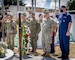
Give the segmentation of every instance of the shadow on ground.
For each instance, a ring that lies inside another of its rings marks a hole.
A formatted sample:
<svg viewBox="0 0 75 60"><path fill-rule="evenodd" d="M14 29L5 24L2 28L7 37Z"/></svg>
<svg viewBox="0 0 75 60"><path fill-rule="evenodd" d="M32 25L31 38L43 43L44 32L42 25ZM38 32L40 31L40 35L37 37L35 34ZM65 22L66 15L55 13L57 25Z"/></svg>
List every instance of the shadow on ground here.
<svg viewBox="0 0 75 60"><path fill-rule="evenodd" d="M22 60L55 60L57 59L47 57L37 56L33 56L27 55L23 57ZM14 56L9 59L7 60L19 60L19 57Z"/></svg>
<svg viewBox="0 0 75 60"><path fill-rule="evenodd" d="M28 55L26 55L22 58L24 59L28 59L33 58Z"/></svg>
<svg viewBox="0 0 75 60"><path fill-rule="evenodd" d="M43 57L42 60L57 60L53 58Z"/></svg>

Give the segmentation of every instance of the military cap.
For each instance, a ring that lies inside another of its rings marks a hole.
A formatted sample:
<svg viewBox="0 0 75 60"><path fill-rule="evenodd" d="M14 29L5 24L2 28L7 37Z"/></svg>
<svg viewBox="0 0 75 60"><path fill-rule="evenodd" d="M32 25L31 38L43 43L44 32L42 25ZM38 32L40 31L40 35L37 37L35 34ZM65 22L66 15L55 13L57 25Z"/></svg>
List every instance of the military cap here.
<svg viewBox="0 0 75 60"><path fill-rule="evenodd" d="M26 16L26 13L21 14L24 16Z"/></svg>
<svg viewBox="0 0 75 60"><path fill-rule="evenodd" d="M66 8L66 6L62 5L61 8Z"/></svg>
<svg viewBox="0 0 75 60"><path fill-rule="evenodd" d="M44 14L48 14L50 11L48 9L44 9L43 12Z"/></svg>

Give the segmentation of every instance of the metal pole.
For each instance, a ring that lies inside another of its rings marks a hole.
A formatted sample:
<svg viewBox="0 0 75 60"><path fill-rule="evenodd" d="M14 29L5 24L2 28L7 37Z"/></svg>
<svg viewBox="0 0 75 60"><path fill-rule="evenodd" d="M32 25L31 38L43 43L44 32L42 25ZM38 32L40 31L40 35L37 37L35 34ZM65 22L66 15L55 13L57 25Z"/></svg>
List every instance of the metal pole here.
<svg viewBox="0 0 75 60"><path fill-rule="evenodd" d="M59 10L60 8L61 0L59 0Z"/></svg>
<svg viewBox="0 0 75 60"><path fill-rule="evenodd" d="M34 10L34 6L33 8L34 2L33 0L32 1L32 13Z"/></svg>
<svg viewBox="0 0 75 60"><path fill-rule="evenodd" d="M34 12L36 12L36 0L34 0Z"/></svg>
<svg viewBox="0 0 75 60"><path fill-rule="evenodd" d="M22 34L21 21L21 13L19 13L19 60L22 60ZM17 0L17 11L21 11L20 10L19 0Z"/></svg>
<svg viewBox="0 0 75 60"><path fill-rule="evenodd" d="M21 22L21 13L19 13L19 56L20 56L19 60L22 60L22 33Z"/></svg>
<svg viewBox="0 0 75 60"><path fill-rule="evenodd" d="M56 8L56 2L58 1L55 0L55 10Z"/></svg>
<svg viewBox="0 0 75 60"><path fill-rule="evenodd" d="M21 11L20 10L19 0L17 0L17 11Z"/></svg>
<svg viewBox="0 0 75 60"><path fill-rule="evenodd" d="M4 2L4 0L1 0L2 6L2 14L4 18L5 13ZM2 22L2 37L4 41L4 24Z"/></svg>

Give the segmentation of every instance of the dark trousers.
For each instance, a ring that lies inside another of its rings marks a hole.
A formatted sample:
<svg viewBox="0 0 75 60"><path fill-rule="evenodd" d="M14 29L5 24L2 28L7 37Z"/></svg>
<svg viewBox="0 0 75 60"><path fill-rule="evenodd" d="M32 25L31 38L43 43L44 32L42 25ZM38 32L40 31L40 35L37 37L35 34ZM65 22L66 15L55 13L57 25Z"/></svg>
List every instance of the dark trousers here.
<svg viewBox="0 0 75 60"><path fill-rule="evenodd" d="M70 36L66 36L66 33L62 34L59 34L59 39L60 47L62 54L66 54L69 55L69 44Z"/></svg>
<svg viewBox="0 0 75 60"><path fill-rule="evenodd" d="M54 31L52 38L51 50L51 53L55 53L54 41L55 39L54 40L55 36L54 34L56 33Z"/></svg>
<svg viewBox="0 0 75 60"><path fill-rule="evenodd" d="M0 42L2 37L2 32L0 32Z"/></svg>

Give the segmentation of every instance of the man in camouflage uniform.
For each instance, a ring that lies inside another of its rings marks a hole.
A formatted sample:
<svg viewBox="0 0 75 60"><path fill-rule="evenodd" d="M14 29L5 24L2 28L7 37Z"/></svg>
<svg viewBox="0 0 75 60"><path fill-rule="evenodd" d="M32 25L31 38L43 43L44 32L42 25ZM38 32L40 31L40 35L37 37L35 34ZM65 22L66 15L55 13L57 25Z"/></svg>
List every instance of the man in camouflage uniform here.
<svg viewBox="0 0 75 60"><path fill-rule="evenodd" d="M50 50L51 50L50 45L52 42L52 38L54 27L54 21L50 18L49 14L49 10L46 9L43 11L45 15L45 18L43 22L42 29L42 41L43 51L46 52L42 55L45 56L49 56Z"/></svg>
<svg viewBox="0 0 75 60"><path fill-rule="evenodd" d="M5 26L6 36L7 37L8 45L9 49L12 49L13 51L14 47L14 39L16 32L16 24L13 20L13 16L11 15L7 15L7 17L6 19L5 17L3 22Z"/></svg>
<svg viewBox="0 0 75 60"><path fill-rule="evenodd" d="M40 31L40 25L35 18L35 13L32 13L31 17L33 18L30 18L30 28L31 34L30 35L32 48L32 52L36 52L37 46L38 34Z"/></svg>
<svg viewBox="0 0 75 60"><path fill-rule="evenodd" d="M26 13L23 13L22 16L22 26L24 24L28 25L27 18L26 17Z"/></svg>

